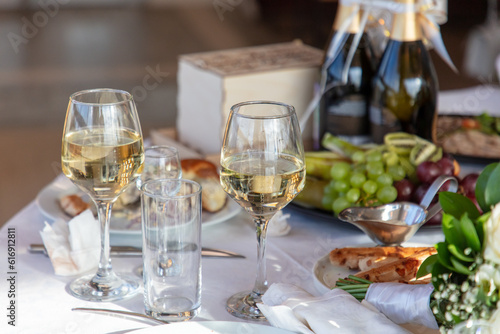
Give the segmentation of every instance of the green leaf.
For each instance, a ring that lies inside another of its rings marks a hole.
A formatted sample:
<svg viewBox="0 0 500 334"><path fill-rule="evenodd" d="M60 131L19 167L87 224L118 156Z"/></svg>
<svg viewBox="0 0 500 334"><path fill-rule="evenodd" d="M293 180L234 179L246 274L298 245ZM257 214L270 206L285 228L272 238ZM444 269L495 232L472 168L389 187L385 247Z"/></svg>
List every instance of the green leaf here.
<svg viewBox="0 0 500 334"><path fill-rule="evenodd" d="M471 219L475 219L479 217L480 213L474 203L468 198L462 195L456 193L450 192L439 192L439 202L442 208L445 213L453 215L455 218L460 219L465 212Z"/></svg>
<svg viewBox="0 0 500 334"><path fill-rule="evenodd" d="M476 227L476 230L482 246L483 249L485 244L484 242L485 232L485 227L484 227L487 221L490 217L491 216L491 212L487 212L478 218L475 223Z"/></svg>
<svg viewBox="0 0 500 334"><path fill-rule="evenodd" d="M460 226L464 236L467 242L467 245L473 250L477 252L481 251L481 241L476 230L476 227L472 220L470 220L466 213L461 217L460 222Z"/></svg>
<svg viewBox="0 0 500 334"><path fill-rule="evenodd" d="M500 165L497 165L492 171L487 181L486 187L484 191L484 195L485 203L487 206L487 210L484 212L490 211L492 206L500 202L500 187L498 186L500 183Z"/></svg>
<svg viewBox="0 0 500 334"><path fill-rule="evenodd" d="M447 244L444 242L440 242L434 247L436 247L438 258L439 263L445 267L446 268L452 271L452 272L455 271L454 267L450 260L451 256L452 256L447 247Z"/></svg>
<svg viewBox="0 0 500 334"><path fill-rule="evenodd" d="M449 259L453 266L455 271L462 274L467 275L471 275L473 272L470 270L464 265L456 258L453 256L451 256L450 259Z"/></svg>
<svg viewBox="0 0 500 334"><path fill-rule="evenodd" d="M485 212L490 212L490 204L486 200L485 194L489 179L494 170L499 166L499 163L492 163L485 167L477 179L475 193L476 199L481 209Z"/></svg>
<svg viewBox="0 0 500 334"><path fill-rule="evenodd" d="M465 237L460 226L460 220L451 215L443 212L442 223L442 229L445 239L447 243L456 245L458 248L463 249L468 246Z"/></svg>
<svg viewBox="0 0 500 334"><path fill-rule="evenodd" d="M474 261L474 257L470 257L464 254L464 252L457 248L456 245L452 244L448 244L448 249L452 255L456 257L458 259L465 262L472 262Z"/></svg>
<svg viewBox="0 0 500 334"><path fill-rule="evenodd" d="M431 273L434 266L438 260L438 258L437 254L433 254L425 259L420 266L417 272L416 277L417 279L421 277L425 276Z"/></svg>

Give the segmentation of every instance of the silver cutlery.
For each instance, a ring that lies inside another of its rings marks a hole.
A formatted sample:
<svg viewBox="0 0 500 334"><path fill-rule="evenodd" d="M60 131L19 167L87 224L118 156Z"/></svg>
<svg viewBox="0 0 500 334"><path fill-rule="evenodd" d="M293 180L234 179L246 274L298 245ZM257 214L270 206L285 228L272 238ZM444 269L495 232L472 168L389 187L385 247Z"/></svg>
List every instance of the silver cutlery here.
<svg viewBox="0 0 500 334"><path fill-rule="evenodd" d="M127 319L136 320L143 322L153 322L163 324L167 324L170 322L163 320L157 319L151 316L144 314L130 311L116 310L107 309L87 308L80 307L76 308L72 308L72 311L79 311L97 314L105 315L110 316Z"/></svg>
<svg viewBox="0 0 500 334"><path fill-rule="evenodd" d="M142 252L141 248L129 246L111 246L110 255L117 257L138 257L142 256ZM203 247L202 250L202 256L210 258L220 257L231 258L246 258L243 255L230 251L211 248ZM31 244L28 249L29 252L35 254L43 254L47 255L46 249L43 244Z"/></svg>

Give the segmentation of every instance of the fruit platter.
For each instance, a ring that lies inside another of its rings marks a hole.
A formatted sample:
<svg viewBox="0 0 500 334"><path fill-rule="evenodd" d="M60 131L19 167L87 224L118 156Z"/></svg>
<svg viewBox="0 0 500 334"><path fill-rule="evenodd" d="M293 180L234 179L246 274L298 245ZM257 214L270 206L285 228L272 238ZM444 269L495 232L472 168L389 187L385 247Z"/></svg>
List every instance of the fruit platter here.
<svg viewBox="0 0 500 334"><path fill-rule="evenodd" d="M371 207L398 201L420 203L433 181L441 175L456 177L459 182L458 193L465 195L477 205L474 190L479 173L460 174L460 165L453 155L443 151L441 147L412 134L399 132L387 134L384 138L384 143L380 145L373 144L356 146L330 134L323 136L322 145L328 150L306 152L306 168L307 176L305 188L294 201L295 206L312 211L326 217L335 217L344 209L355 206ZM438 227L441 223L441 214L437 214L424 225ZM445 183L438 191L448 191L449 184ZM432 203L438 202L437 194Z"/></svg>

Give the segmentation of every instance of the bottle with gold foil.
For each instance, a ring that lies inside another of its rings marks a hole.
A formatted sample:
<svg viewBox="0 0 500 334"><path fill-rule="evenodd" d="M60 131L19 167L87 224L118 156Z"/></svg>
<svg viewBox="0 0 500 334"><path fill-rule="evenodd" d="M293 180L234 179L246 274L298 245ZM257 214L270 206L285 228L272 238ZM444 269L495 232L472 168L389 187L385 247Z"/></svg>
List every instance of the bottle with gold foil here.
<svg viewBox="0 0 500 334"><path fill-rule="evenodd" d="M414 134L434 142L437 113L437 101L438 83L433 64L430 56L422 40L422 32L415 9L415 0L398 0L394 8L392 32L373 80L372 95L370 106L370 120L372 137L374 142L381 143L385 134L392 132L402 131Z"/></svg>
<svg viewBox="0 0 500 334"><path fill-rule="evenodd" d="M321 139L326 132L330 133L354 144L366 143L371 139L370 135L368 111L371 87L371 82L374 72L374 56L367 35L363 32L351 60L348 55L351 47L360 28L360 17L359 4L343 4L343 1L339 1L336 16L333 27L333 37L337 33L343 42L343 46L332 59L328 59L328 51L325 57L325 63L331 63L327 69L325 90L321 98L319 106L318 138ZM351 20L345 30L340 28L346 25L346 20Z"/></svg>

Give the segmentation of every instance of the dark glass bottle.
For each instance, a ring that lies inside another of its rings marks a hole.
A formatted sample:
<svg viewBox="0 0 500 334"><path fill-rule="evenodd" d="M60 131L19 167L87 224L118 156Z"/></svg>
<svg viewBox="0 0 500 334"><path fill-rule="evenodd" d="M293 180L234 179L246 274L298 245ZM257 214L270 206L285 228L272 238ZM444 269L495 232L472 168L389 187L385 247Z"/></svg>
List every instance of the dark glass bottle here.
<svg viewBox="0 0 500 334"><path fill-rule="evenodd" d="M414 134L430 141L435 141L435 135L438 83L431 57L422 41L421 29L418 23L416 14L411 10L393 13L393 26L391 35L381 59L377 72L374 76L370 109L370 119L373 142L381 143L385 134L398 131L402 131ZM415 5L415 0L397 0L402 5L411 8Z"/></svg>
<svg viewBox="0 0 500 334"><path fill-rule="evenodd" d="M360 15L359 11L341 37L345 42L342 48L334 58L327 70L326 85L319 106L319 141L327 132L355 144L367 143L370 139L369 112L369 101L371 93L371 82L374 72L374 56L367 35L363 33L346 74L343 73L350 49L356 34L359 30ZM340 25L356 10L358 5L346 6L339 2L332 34L338 34ZM330 60L325 56L325 63Z"/></svg>

